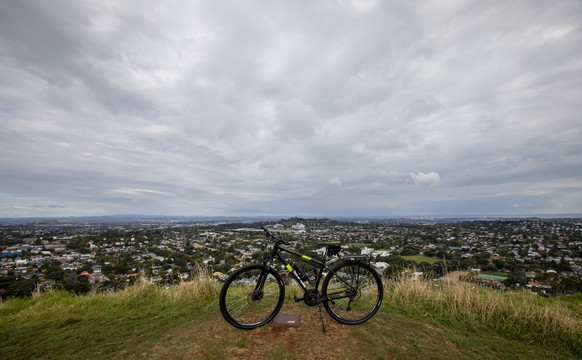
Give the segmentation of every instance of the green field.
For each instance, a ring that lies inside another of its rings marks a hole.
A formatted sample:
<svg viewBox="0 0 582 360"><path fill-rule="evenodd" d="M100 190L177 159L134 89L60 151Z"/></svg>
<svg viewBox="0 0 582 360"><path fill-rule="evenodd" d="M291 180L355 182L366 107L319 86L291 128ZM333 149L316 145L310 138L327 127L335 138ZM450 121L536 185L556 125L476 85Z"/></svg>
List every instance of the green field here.
<svg viewBox="0 0 582 360"><path fill-rule="evenodd" d="M368 243L350 243L346 244L349 246L362 247L369 246L372 244Z"/></svg>
<svg viewBox="0 0 582 360"><path fill-rule="evenodd" d="M411 256L402 256L405 260L417 262L415 263L419 264L423 262L426 262L432 265L433 264L439 261L440 261L440 259L421 255L413 255Z"/></svg>
<svg viewBox="0 0 582 360"><path fill-rule="evenodd" d="M476 279L479 279L492 281L496 280L501 282L507 279L508 277L507 275L492 273L482 273L478 275L477 274Z"/></svg>

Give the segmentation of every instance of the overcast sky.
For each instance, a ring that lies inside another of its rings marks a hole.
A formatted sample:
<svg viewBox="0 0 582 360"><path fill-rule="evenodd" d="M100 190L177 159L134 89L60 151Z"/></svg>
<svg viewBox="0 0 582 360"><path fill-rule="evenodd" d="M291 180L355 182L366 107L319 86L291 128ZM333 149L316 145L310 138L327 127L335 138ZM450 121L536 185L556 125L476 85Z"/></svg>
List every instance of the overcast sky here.
<svg viewBox="0 0 582 360"><path fill-rule="evenodd" d="M323 216L510 215L582 213L582 1L489 1L83 1L0 1L0 217L126 214Z"/></svg>

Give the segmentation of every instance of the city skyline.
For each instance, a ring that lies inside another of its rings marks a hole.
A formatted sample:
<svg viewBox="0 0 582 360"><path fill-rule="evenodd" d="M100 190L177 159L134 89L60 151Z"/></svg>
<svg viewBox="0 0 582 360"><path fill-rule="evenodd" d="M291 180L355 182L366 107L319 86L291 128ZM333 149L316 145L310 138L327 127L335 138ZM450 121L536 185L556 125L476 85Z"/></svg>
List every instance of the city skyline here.
<svg viewBox="0 0 582 360"><path fill-rule="evenodd" d="M281 2L232 4L211 2L156 4L109 1L94 3L5 2L0 7L0 218L87 216L130 214L181 216L299 216L311 217L372 216L517 216L582 214L582 71L581 2L530 2L476 1L413 3L370 1Z"/></svg>

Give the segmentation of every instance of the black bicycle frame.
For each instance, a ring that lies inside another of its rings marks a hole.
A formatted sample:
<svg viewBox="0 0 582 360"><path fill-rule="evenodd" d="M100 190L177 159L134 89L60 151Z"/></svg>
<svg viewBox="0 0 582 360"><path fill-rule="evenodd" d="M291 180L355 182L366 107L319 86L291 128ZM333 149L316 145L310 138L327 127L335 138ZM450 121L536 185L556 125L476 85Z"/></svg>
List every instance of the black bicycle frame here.
<svg viewBox="0 0 582 360"><path fill-rule="evenodd" d="M307 288L303 283L296 271L292 266L283 256L280 252L286 252L303 259L314 263L319 266L317 273L317 277L315 285L315 289L318 289L321 279L321 275L323 271L326 267L326 263L312 258L292 250L283 247L276 241L274 247L271 252L266 258L264 262L264 266L271 266L270 263L274 260L275 256L282 262L284 266L294 278L305 293L309 290ZM259 285L263 282L260 278Z"/></svg>
<svg viewBox="0 0 582 360"><path fill-rule="evenodd" d="M320 261L299 253L290 249L285 248L280 245L282 243L287 243L263 227L261 228L267 233L267 237L272 237L276 240L273 249L270 254L267 255L263 263L265 270L261 272L258 283L256 285L253 297L258 297L257 300L262 297L262 291L267 275L266 268L272 268L271 262L275 260L275 256L281 261L289 272L295 279L306 295L312 295L297 273L296 269L293 268L281 254L281 251L288 253L319 265L319 269L317 272L317 277L314 288L318 293L319 286L322 276L324 268L330 270L327 266L327 254L325 254L322 261ZM316 299L311 299L319 303L323 301L331 301L352 296L353 295L342 291L337 293L329 294L325 297L321 297ZM351 285L338 274L336 274L341 281L349 287L351 291L355 291L352 285ZM359 273L356 281L359 283ZM300 301L301 299L296 298L295 301Z"/></svg>

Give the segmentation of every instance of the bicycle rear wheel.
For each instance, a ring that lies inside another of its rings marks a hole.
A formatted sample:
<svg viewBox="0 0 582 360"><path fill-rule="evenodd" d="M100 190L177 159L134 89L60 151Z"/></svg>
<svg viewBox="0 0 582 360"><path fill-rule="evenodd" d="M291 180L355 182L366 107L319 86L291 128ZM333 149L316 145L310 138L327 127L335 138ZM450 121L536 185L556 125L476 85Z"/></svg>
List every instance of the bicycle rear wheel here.
<svg viewBox="0 0 582 360"><path fill-rule="evenodd" d="M343 324L354 325L360 324L370 319L378 310L381 304L383 297L383 287L381 279L378 274L370 265L356 261L347 261L349 262L340 263L329 272L324 280L322 287L323 296L331 299L322 303L329 315L335 320Z"/></svg>
<svg viewBox="0 0 582 360"><path fill-rule="evenodd" d="M284 300L285 288L280 275L271 268L268 268L261 264L254 264L245 266L235 272L227 279L222 288L219 300L219 304L221 312L226 321L237 328L249 330L259 327L266 324L274 318L281 308Z"/></svg>

